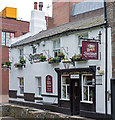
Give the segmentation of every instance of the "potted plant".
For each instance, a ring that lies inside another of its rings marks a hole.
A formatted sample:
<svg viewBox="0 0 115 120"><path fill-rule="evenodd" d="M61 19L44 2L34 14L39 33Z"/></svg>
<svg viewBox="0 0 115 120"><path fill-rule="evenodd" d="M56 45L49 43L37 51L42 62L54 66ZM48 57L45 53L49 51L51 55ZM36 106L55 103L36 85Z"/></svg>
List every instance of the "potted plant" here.
<svg viewBox="0 0 115 120"><path fill-rule="evenodd" d="M48 62L49 64L54 63L54 58L50 57L48 60Z"/></svg>
<svg viewBox="0 0 115 120"><path fill-rule="evenodd" d="M82 54L77 54L76 56L76 54L71 58L73 62L74 61L88 61L86 59L82 59Z"/></svg>
<svg viewBox="0 0 115 120"><path fill-rule="evenodd" d="M58 56L54 58L54 63L58 63L61 62L60 57L58 57Z"/></svg>
<svg viewBox="0 0 115 120"><path fill-rule="evenodd" d="M23 58L22 57L19 61L19 63L15 63L14 66L17 68L22 68L24 66L25 68L26 60Z"/></svg>
<svg viewBox="0 0 115 120"><path fill-rule="evenodd" d="M24 65L26 64L26 60L23 58L21 58L20 61L21 64Z"/></svg>
<svg viewBox="0 0 115 120"><path fill-rule="evenodd" d="M60 58L58 57L52 58L52 57L48 59L48 63L50 64L55 63L59 63L60 62Z"/></svg>
<svg viewBox="0 0 115 120"><path fill-rule="evenodd" d="M9 61L4 61L2 65L3 68L10 68L11 66L11 62Z"/></svg>
<svg viewBox="0 0 115 120"><path fill-rule="evenodd" d="M13 65L17 68L22 68L24 66L20 63L16 63Z"/></svg>
<svg viewBox="0 0 115 120"><path fill-rule="evenodd" d="M46 61L46 56L41 55L40 58L41 63L42 62Z"/></svg>
<svg viewBox="0 0 115 120"><path fill-rule="evenodd" d="M63 60L65 56L64 53L60 52L59 52L57 56L61 59L59 60Z"/></svg>

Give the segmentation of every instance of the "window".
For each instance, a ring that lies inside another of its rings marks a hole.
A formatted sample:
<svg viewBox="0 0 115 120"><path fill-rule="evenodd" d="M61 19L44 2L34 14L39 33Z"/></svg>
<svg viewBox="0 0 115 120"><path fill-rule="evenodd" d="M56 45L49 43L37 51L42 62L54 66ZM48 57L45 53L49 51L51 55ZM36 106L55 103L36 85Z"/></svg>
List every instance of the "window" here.
<svg viewBox="0 0 115 120"><path fill-rule="evenodd" d="M41 77L37 77L37 82L38 84L37 85L38 89L37 90L38 96L41 96Z"/></svg>
<svg viewBox="0 0 115 120"><path fill-rule="evenodd" d="M19 79L19 86L20 92L18 93L23 94L24 94L24 79L25 78L21 77Z"/></svg>
<svg viewBox="0 0 115 120"><path fill-rule="evenodd" d="M24 53L24 52L23 48L20 48L19 50L20 54L20 58L22 58Z"/></svg>
<svg viewBox="0 0 115 120"><path fill-rule="evenodd" d="M68 76L64 76L62 77L61 86L61 99L65 99L69 100L70 98L70 80Z"/></svg>
<svg viewBox="0 0 115 120"><path fill-rule="evenodd" d="M9 40L12 38L14 38L14 33L8 32L2 32L2 45L7 46L9 46Z"/></svg>
<svg viewBox="0 0 115 120"><path fill-rule="evenodd" d="M60 51L60 39L58 40L53 41L53 47L54 57L56 57Z"/></svg>
<svg viewBox="0 0 115 120"><path fill-rule="evenodd" d="M82 41L84 40L79 38L82 36L84 38L88 38L88 33L84 34L80 36L78 38L78 50L79 54L82 54Z"/></svg>
<svg viewBox="0 0 115 120"><path fill-rule="evenodd" d="M94 96L94 87L92 82L93 80L93 76L91 75L83 75L82 86L82 101L93 102Z"/></svg>

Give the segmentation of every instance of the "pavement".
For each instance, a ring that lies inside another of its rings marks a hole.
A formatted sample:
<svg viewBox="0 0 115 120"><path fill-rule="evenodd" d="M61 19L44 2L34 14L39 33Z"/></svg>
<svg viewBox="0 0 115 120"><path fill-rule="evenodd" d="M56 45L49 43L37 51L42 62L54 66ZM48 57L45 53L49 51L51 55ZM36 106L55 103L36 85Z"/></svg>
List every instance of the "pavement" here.
<svg viewBox="0 0 115 120"><path fill-rule="evenodd" d="M6 104L2 105L2 111L3 117L0 117L0 120L17 120L21 118L21 119L25 118L23 119L29 120L27 119L32 120L30 119L35 120L39 119L42 120L50 120L57 119L62 120L60 119L74 120L72 119L79 120L93 120L95 119L91 119L78 116L72 116L60 113L48 111L46 110L37 109L29 107L22 106L18 105L10 104Z"/></svg>

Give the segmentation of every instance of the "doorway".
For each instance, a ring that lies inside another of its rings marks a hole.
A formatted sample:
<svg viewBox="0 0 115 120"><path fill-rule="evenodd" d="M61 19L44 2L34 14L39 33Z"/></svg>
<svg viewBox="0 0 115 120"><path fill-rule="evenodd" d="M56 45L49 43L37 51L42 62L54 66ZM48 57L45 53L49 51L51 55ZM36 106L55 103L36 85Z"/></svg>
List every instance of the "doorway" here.
<svg viewBox="0 0 115 120"><path fill-rule="evenodd" d="M71 82L70 81L71 86L70 84L71 88L71 94L70 92L71 96L70 100L71 98L71 114L74 115L78 115L80 110L79 111L80 107L79 104L80 106L80 90L79 83L79 79L72 79L70 80Z"/></svg>

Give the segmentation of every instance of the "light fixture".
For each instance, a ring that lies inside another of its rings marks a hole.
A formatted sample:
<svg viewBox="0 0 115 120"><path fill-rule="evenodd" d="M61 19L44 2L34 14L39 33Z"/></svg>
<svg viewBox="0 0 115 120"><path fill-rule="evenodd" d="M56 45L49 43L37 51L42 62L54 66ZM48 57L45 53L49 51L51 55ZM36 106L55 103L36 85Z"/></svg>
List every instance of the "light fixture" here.
<svg viewBox="0 0 115 120"><path fill-rule="evenodd" d="M63 65L64 65L65 69L69 69L69 68L71 61L69 61L67 57L66 55L66 59L62 61Z"/></svg>

